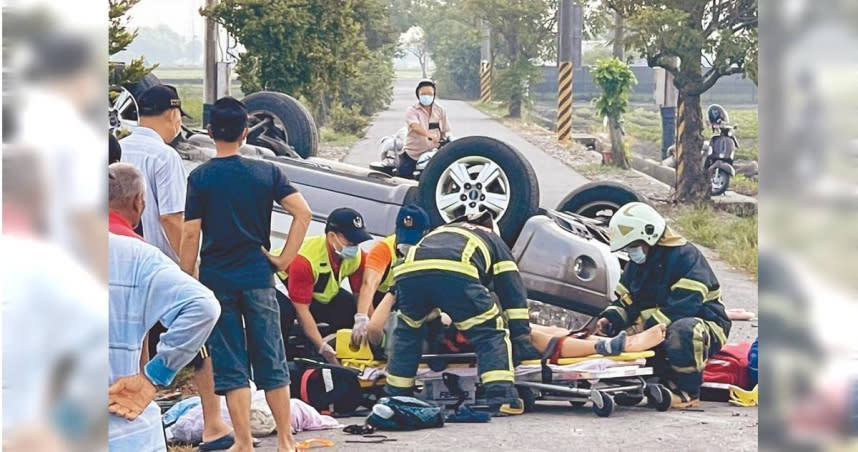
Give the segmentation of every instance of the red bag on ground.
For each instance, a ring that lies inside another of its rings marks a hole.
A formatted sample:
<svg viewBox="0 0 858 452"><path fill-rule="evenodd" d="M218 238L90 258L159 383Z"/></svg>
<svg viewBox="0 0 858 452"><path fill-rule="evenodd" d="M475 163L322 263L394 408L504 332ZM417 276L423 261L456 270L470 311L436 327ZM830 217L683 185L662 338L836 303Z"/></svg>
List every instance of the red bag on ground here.
<svg viewBox="0 0 858 452"><path fill-rule="evenodd" d="M717 353L709 358L703 372L703 377L704 383L715 383L728 384L738 386L744 389L751 389L750 385L748 367L748 355L751 347L751 343L727 344Z"/></svg>

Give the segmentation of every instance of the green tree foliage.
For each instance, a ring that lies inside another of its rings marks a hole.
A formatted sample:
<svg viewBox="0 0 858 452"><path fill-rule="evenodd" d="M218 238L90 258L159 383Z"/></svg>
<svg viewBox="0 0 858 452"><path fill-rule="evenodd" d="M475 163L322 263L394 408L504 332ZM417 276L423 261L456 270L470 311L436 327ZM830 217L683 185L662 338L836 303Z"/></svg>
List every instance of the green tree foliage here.
<svg viewBox="0 0 858 452"><path fill-rule="evenodd" d="M677 197L682 201L697 202L708 197L708 181L704 174L699 153L703 143L701 94L708 90L723 76L745 73L749 66L754 64L758 44L757 35L758 13L756 0L606 0L611 7L626 18L626 46L640 51L651 67L661 67L672 74L679 93L679 104L681 131L678 141ZM753 69L751 75L757 74Z"/></svg>
<svg viewBox="0 0 858 452"><path fill-rule="evenodd" d="M331 104L339 102L338 95L343 88L351 88L347 96L354 96L355 88L363 88L370 84L356 85L350 82L368 76L369 65L380 60L382 56L392 58L398 33L389 20L389 5L381 0L330 0L314 2L305 2L293 0L223 0L209 10L202 10L201 14L218 22L245 47L236 68L244 92L249 93L264 90L281 91L305 99L310 103L319 123L324 123ZM384 99L389 86L384 86L382 92L342 99L349 103L360 97ZM391 76L380 80L382 85L392 82ZM362 111L374 110L360 106Z"/></svg>
<svg viewBox="0 0 858 452"><path fill-rule="evenodd" d="M528 84L532 81L534 72L527 68L533 61L552 56L556 44L557 0L466 0L466 13L483 20L489 25L492 34L494 75L501 84L501 89L494 89L498 86L493 82L493 97L507 104L510 117L520 117L522 105L528 102Z"/></svg>
<svg viewBox="0 0 858 452"><path fill-rule="evenodd" d="M435 71L433 75L438 84L439 95L448 98L478 98L480 88L479 72L480 56L480 45L481 37L475 24L451 18L444 18L432 24L431 28L426 29L427 48L435 65Z"/></svg>
<svg viewBox="0 0 858 452"><path fill-rule="evenodd" d="M138 31L128 29L126 13L141 0L108 0L109 6L109 55L112 56L126 49L137 36ZM117 64L111 64L109 80L111 84L122 85L138 81L157 67L157 65L147 66L141 56L125 64L123 70L118 70Z"/></svg>
<svg viewBox="0 0 858 452"><path fill-rule="evenodd" d="M612 147L613 164L625 168L629 168L629 160L623 139L621 127L622 115L628 110L629 95L637 81L629 66L616 58L600 60L591 71L595 85L599 86L602 92L594 101L597 116L608 118Z"/></svg>

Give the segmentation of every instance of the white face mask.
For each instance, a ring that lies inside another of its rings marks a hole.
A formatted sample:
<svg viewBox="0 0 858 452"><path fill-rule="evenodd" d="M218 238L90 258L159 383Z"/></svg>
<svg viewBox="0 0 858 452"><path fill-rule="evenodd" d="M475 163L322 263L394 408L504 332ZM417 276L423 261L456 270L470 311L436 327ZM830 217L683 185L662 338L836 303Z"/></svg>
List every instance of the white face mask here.
<svg viewBox="0 0 858 452"><path fill-rule="evenodd" d="M419 97L419 101L421 105L425 106L429 106L433 104L434 100L434 96L432 95L420 95Z"/></svg>
<svg viewBox="0 0 858 452"><path fill-rule="evenodd" d="M646 260L646 254L641 246L637 246L635 247L631 247L626 250L628 254L630 259L637 264L643 264Z"/></svg>

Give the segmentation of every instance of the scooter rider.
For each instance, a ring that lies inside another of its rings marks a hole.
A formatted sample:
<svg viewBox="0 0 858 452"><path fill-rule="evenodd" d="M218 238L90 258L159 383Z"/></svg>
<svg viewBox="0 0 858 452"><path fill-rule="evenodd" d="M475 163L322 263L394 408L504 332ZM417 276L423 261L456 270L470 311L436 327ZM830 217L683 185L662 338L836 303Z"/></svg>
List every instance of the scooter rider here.
<svg viewBox="0 0 858 452"><path fill-rule="evenodd" d="M418 101L407 110L406 117L407 133L404 146L404 152L400 155L397 170L399 177L411 178L421 155L439 147L439 143L451 132L445 109L436 102L436 85L431 79L424 79L419 81L415 91Z"/></svg>
<svg viewBox="0 0 858 452"><path fill-rule="evenodd" d="M449 315L454 325L475 348L481 381L486 390L487 403L495 410L507 414L521 414L523 407L514 387L514 362L540 356L531 344L525 289L510 250L500 237L489 212L477 216L457 219L452 223L435 229L409 250L403 262L394 268L394 289L399 309L397 325L393 333L387 377L387 393L394 395L407 395L412 393L427 322L441 311ZM500 301L500 309L487 286L492 286Z"/></svg>
<svg viewBox="0 0 858 452"><path fill-rule="evenodd" d="M626 250L631 260L625 268L615 292L618 298L601 313L597 322L597 331L610 337L640 321L645 329L658 324L666 325L666 340L655 349L657 355L649 362L654 368L654 374L661 377L673 393L672 407L677 408L698 406L703 370L707 360L726 343L731 327L722 302L720 284L702 253L693 245L667 227L664 218L649 205L635 202L622 206L609 221L610 251Z"/></svg>

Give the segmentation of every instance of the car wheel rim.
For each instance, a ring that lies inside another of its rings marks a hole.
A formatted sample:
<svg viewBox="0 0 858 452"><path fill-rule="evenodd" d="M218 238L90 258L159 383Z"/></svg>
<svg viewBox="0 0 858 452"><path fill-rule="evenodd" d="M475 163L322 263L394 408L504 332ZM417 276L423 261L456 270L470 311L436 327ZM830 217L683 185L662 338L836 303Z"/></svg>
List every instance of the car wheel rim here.
<svg viewBox="0 0 858 452"><path fill-rule="evenodd" d="M511 193L509 180L502 168L489 158L478 156L468 156L455 161L443 171L436 187L436 195L435 199L436 207L443 220L448 222L460 216L480 213L487 210L492 212L496 221L500 221L505 214L510 203Z"/></svg>
<svg viewBox="0 0 858 452"><path fill-rule="evenodd" d="M606 224L621 206L618 204L606 201L594 201L596 202L589 203L582 206L574 213L589 218L604 220Z"/></svg>
<svg viewBox="0 0 858 452"><path fill-rule="evenodd" d="M118 87L115 92L117 93L109 109L109 129L129 128L137 125L137 121L130 120L123 118L126 114L137 111L137 104L135 99L131 93L125 87Z"/></svg>

